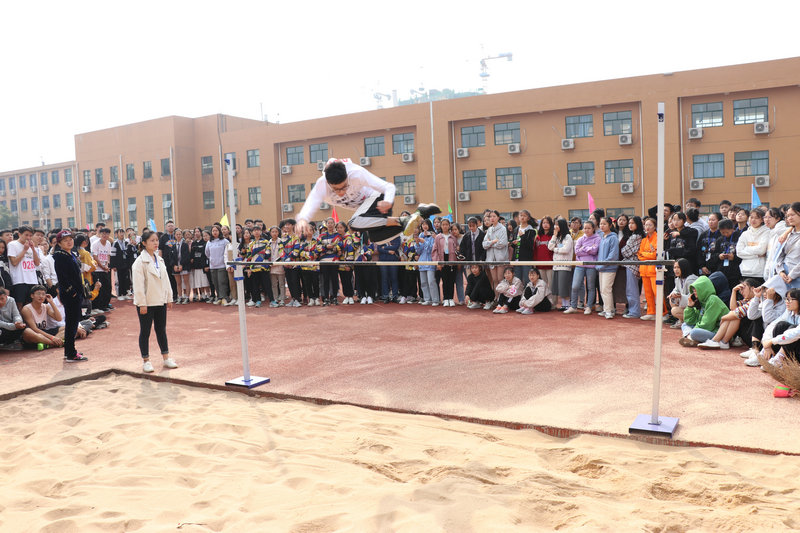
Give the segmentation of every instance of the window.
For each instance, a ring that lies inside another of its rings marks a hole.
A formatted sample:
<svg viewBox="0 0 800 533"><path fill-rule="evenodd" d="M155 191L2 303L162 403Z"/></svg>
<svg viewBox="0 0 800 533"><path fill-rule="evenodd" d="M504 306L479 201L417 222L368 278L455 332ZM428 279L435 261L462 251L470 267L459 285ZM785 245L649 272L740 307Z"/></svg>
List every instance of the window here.
<svg viewBox="0 0 800 533"><path fill-rule="evenodd" d="M19 188L22 189L26 188L26 183L27 183L26 179L26 175L20 175L19 178ZM86 171L85 174L88 173L90 177L90 171Z"/></svg>
<svg viewBox="0 0 800 533"><path fill-rule="evenodd" d="M73 193L70 192L65 194L65 203L67 207L74 207L74 198Z"/></svg>
<svg viewBox="0 0 800 533"><path fill-rule="evenodd" d="M15 212L17 212L18 211L17 200L12 199L11 201L10 199L10 211Z"/></svg>
<svg viewBox="0 0 800 533"><path fill-rule="evenodd" d="M213 175L213 156L202 156L201 159L201 173L203 176L208 175Z"/></svg>
<svg viewBox="0 0 800 533"><path fill-rule="evenodd" d="M384 136L377 136L375 137L367 137L364 139L365 155L366 157L385 156L385 140Z"/></svg>
<svg viewBox="0 0 800 533"><path fill-rule="evenodd" d="M304 146L297 146L293 147L286 147L286 164L291 166L304 164Z"/></svg>
<svg viewBox="0 0 800 533"><path fill-rule="evenodd" d="M63 218L55 218L54 221L53 227L54 229L63 228L62 223Z"/></svg>
<svg viewBox="0 0 800 533"><path fill-rule="evenodd" d="M606 174L605 179L606 183L633 183L633 159L626 159L624 160L611 160L605 162L605 170Z"/></svg>
<svg viewBox="0 0 800 533"><path fill-rule="evenodd" d="M328 143L320 143L318 144L312 144L309 146L310 156L310 162L314 163L315 162L323 161L323 162L328 160Z"/></svg>
<svg viewBox="0 0 800 533"><path fill-rule="evenodd" d="M5 183L6 183L4 178L0 179L0 191L4 191L5 189Z"/></svg>
<svg viewBox="0 0 800 533"><path fill-rule="evenodd" d="M612 217L616 218L623 214L628 215L626 216L631 216L635 215L635 209L631 207L624 208L606 208L606 215Z"/></svg>
<svg viewBox="0 0 800 533"><path fill-rule="evenodd" d="M40 185L47 185L48 183L48 172L41 172L40 174L39 181Z"/></svg>
<svg viewBox="0 0 800 533"><path fill-rule="evenodd" d="M31 210L36 211L39 209L39 203L38 198L34 196L30 200Z"/></svg>
<svg viewBox="0 0 800 533"><path fill-rule="evenodd" d="M134 164L130 163L129 163L127 164L126 165L126 177L128 181L136 180L135 179L135 168Z"/></svg>
<svg viewBox="0 0 800 533"><path fill-rule="evenodd" d="M248 165L247 163L248 168L260 167L260 155L258 149L247 150L247 157Z"/></svg>
<svg viewBox="0 0 800 533"><path fill-rule="evenodd" d="M114 225L115 229L123 226L122 222L120 200L118 199L112 199L112 217L115 222Z"/></svg>
<svg viewBox="0 0 800 533"><path fill-rule="evenodd" d="M86 218L86 223L90 225L94 225L93 213L93 209L92 202L86 202L85 206Z"/></svg>
<svg viewBox="0 0 800 533"><path fill-rule="evenodd" d="M128 209L129 223L130 227L137 231L138 231L137 208L137 203L135 197L129 197L127 211Z"/></svg>
<svg viewBox="0 0 800 533"><path fill-rule="evenodd" d="M163 158L160 160L161 172L161 177L167 177L171 176L171 164L169 158Z"/></svg>
<svg viewBox="0 0 800 533"><path fill-rule="evenodd" d="M15 177L11 176L8 179L9 190L16 190L16 182Z"/></svg>
<svg viewBox="0 0 800 533"><path fill-rule="evenodd" d="M290 203L303 202L305 201L305 186L301 184L299 185L288 185L287 189L288 193L288 200Z"/></svg>
<svg viewBox="0 0 800 533"><path fill-rule="evenodd" d="M30 185L31 187L35 187L37 184L37 173L36 175L35 173L30 175Z"/></svg>
<svg viewBox="0 0 800 533"><path fill-rule="evenodd" d="M49 209L50 207L50 197L48 196L42 196L41 201L42 205L42 209Z"/></svg>
<svg viewBox="0 0 800 533"><path fill-rule="evenodd" d="M74 228L75 226L75 217L68 217L68 219L67 226L70 228Z"/></svg>
<svg viewBox="0 0 800 533"><path fill-rule="evenodd" d="M572 209L568 211L568 219L570 220L575 217L579 217L582 221L586 221L590 215L590 211L587 209Z"/></svg>
<svg viewBox="0 0 800 533"><path fill-rule="evenodd" d="M229 153L225 153L224 156L225 160L230 161L233 170L237 170L237 163L236 154L235 152L231 152Z"/></svg>
<svg viewBox="0 0 800 533"><path fill-rule="evenodd" d="M416 194L416 186L415 175L401 175L397 176L394 176L394 183L396 187L396 191L398 195L412 195Z"/></svg>
<svg viewBox="0 0 800 533"><path fill-rule="evenodd" d="M412 153L414 152L414 133L404 133L400 134L392 134L393 154Z"/></svg>
<svg viewBox="0 0 800 533"><path fill-rule="evenodd" d="M719 153L717 154L699 154L693 156L693 178L697 179L716 178L720 178L724 177L724 154Z"/></svg>
<svg viewBox="0 0 800 533"><path fill-rule="evenodd" d="M89 170L84 170L83 173L83 186L91 187L91 171Z"/></svg>
<svg viewBox="0 0 800 533"><path fill-rule="evenodd" d="M494 129L495 145L499 145L515 143L520 143L520 122L511 122L509 123L500 123L494 125Z"/></svg>
<svg viewBox="0 0 800 533"><path fill-rule="evenodd" d="M154 220L154 198L151 194L145 197L145 220L148 224L150 220Z"/></svg>
<svg viewBox="0 0 800 533"><path fill-rule="evenodd" d="M462 172L463 182L463 191L476 191L487 190L486 169L481 169L479 170L466 170Z"/></svg>
<svg viewBox="0 0 800 533"><path fill-rule="evenodd" d="M97 201L97 216L99 221L103 221L104 219L103 214L104 216L105 211L104 206L104 201Z"/></svg>
<svg viewBox="0 0 800 533"><path fill-rule="evenodd" d="M517 188L522 188L522 172L521 167L509 167L507 168L496 168L496 189L499 190Z"/></svg>
<svg viewBox="0 0 800 533"><path fill-rule="evenodd" d="M594 162L578 162L567 164L568 185L589 185L595 183L595 167Z"/></svg>
<svg viewBox="0 0 800 533"><path fill-rule="evenodd" d="M734 125L756 123L768 121L768 98L759 98L739 100L733 100L734 121Z"/></svg>
<svg viewBox="0 0 800 533"><path fill-rule="evenodd" d="M712 127L719 127L723 126L723 106L722 102L713 102L715 103L692 104L691 108L692 114L692 121L693 127L701 127L705 128Z"/></svg>
<svg viewBox="0 0 800 533"><path fill-rule="evenodd" d="M60 208L61 206L61 198L60 194L54 194L52 198L53 209L54 208Z"/></svg>
<svg viewBox="0 0 800 533"><path fill-rule="evenodd" d="M71 182L73 177L72 170L73 169L69 168L64 170L64 175L66 183L67 182ZM55 184L56 183L56 179L54 177L53 183Z"/></svg>
<svg viewBox="0 0 800 533"><path fill-rule="evenodd" d="M261 186L255 187L248 187L248 201L249 205L261 205L262 201L261 200Z"/></svg>
<svg viewBox="0 0 800 533"><path fill-rule="evenodd" d="M55 185L59 183L59 170L55 170L51 172L51 182L54 186ZM65 169L65 178L67 173ZM71 178L71 174L70 172L70 176Z"/></svg>
<svg viewBox="0 0 800 533"><path fill-rule="evenodd" d="M632 115L631 111L621 111L619 112L603 113L604 127L604 135L607 136L611 135L628 134L632 133Z"/></svg>
<svg viewBox="0 0 800 533"><path fill-rule="evenodd" d="M229 196L229 191L226 187L225 192L225 203L224 208L227 209L229 202L230 194ZM238 190L234 188L234 206L237 207L239 206L238 197Z"/></svg>
<svg viewBox="0 0 800 533"><path fill-rule="evenodd" d="M593 137L593 117L590 113L589 115L567 116L565 120L566 124L566 138L576 138Z"/></svg>
<svg viewBox="0 0 800 533"><path fill-rule="evenodd" d="M96 168L95 171L95 184L98 185L102 185L103 183L103 169L101 168Z"/></svg>
<svg viewBox="0 0 800 533"><path fill-rule="evenodd" d="M461 127L461 146L465 148L485 146L485 126L474 126L470 127Z"/></svg>
<svg viewBox="0 0 800 533"><path fill-rule="evenodd" d="M172 197L171 193L162 194L162 205L163 215L165 226L167 221L173 219L173 214Z"/></svg>
<svg viewBox="0 0 800 533"><path fill-rule="evenodd" d="M111 166L110 169L110 181L115 183L119 181L119 167L117 166Z"/></svg>
<svg viewBox="0 0 800 533"><path fill-rule="evenodd" d="M151 161L144 161L143 164L143 178L148 179L152 178L152 166Z"/></svg>
<svg viewBox="0 0 800 533"><path fill-rule="evenodd" d="M744 176L748 176L769 175L769 151L753 151L751 152L736 152L734 157L735 163L735 176L739 177Z"/></svg>
<svg viewBox="0 0 800 533"><path fill-rule="evenodd" d="M215 209L215 205L214 190L210 191L203 191L203 209Z"/></svg>

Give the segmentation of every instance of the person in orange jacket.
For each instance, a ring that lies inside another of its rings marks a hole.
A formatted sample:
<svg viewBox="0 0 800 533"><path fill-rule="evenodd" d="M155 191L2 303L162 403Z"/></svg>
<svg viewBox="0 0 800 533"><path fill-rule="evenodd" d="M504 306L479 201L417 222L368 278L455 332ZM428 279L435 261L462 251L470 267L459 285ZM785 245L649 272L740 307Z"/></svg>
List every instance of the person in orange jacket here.
<svg viewBox="0 0 800 533"><path fill-rule="evenodd" d="M647 313L639 317L643 320L653 320L657 319L655 311L656 307L655 301L656 287L656 267L652 265L641 265L639 269L647 303ZM653 260L657 259L657 241L658 237L656 229L656 224L655 220L651 218L646 218L644 224L645 235L642 239L638 254L639 261ZM663 315L668 313L665 305L661 314Z"/></svg>

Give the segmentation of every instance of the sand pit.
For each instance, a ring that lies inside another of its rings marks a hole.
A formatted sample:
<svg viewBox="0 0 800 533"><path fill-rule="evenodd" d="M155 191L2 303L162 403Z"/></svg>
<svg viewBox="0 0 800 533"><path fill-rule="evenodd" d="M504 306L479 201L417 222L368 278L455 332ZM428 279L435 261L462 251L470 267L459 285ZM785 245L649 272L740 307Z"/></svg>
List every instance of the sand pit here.
<svg viewBox="0 0 800 533"><path fill-rule="evenodd" d="M110 377L50 389L0 403L0 424L4 445L0 453L0 531L90 532L95 531L360 531L490 531L574 529L626 531L728 531L781 530L800 527L800 462L796 457L757 455L707 448L670 448L614 439L584 436L563 441L531 431L514 431L428 417L378 412L347 406L317 406L301 402L268 400L123 376Z"/></svg>

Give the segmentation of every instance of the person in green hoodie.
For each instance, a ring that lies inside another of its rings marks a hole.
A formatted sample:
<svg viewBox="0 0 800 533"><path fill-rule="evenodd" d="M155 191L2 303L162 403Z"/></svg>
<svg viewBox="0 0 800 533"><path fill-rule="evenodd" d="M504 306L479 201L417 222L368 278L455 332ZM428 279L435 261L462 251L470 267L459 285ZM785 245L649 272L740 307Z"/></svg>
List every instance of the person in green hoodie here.
<svg viewBox="0 0 800 533"><path fill-rule="evenodd" d="M679 343L684 346L694 346L713 338L719 327L721 317L729 312L729 308L716 294L714 285L707 276L701 276L690 285L691 294L688 299L688 303L684 313L684 323L682 327L683 336Z"/></svg>

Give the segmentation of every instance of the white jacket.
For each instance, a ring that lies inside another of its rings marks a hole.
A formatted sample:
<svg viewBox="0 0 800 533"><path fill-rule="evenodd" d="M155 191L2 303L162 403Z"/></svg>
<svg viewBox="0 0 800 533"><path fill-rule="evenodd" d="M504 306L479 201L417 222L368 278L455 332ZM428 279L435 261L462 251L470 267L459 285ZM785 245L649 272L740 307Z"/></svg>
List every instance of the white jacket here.
<svg viewBox="0 0 800 533"><path fill-rule="evenodd" d="M135 261L132 267L132 277L133 283L134 305L138 307L143 306L160 306L172 302L173 296L171 285L164 261L159 256L157 269L151 255L144 250Z"/></svg>
<svg viewBox="0 0 800 533"><path fill-rule="evenodd" d="M736 250L736 255L741 259L740 272L743 277L759 277L763 276L766 260L766 256L770 238L770 231L768 227L763 224L757 228L750 227L742 233L737 243Z"/></svg>
<svg viewBox="0 0 800 533"><path fill-rule="evenodd" d="M545 281L540 278L535 286L529 281L525 288L530 287L532 292L531 298L525 298L525 290L523 290L523 295L519 305L522 307L526 307L531 309L535 307L551 294L550 290Z"/></svg>
<svg viewBox="0 0 800 533"><path fill-rule="evenodd" d="M486 251L486 261L493 262L509 260L508 249L508 242L507 229L503 225L498 223L498 224L489 228L486 233L482 242L482 246ZM498 243L491 243L497 238Z"/></svg>
<svg viewBox="0 0 800 533"><path fill-rule="evenodd" d="M553 252L553 261L573 261L573 256L574 244L571 235L567 234L560 243L556 243L556 237L554 237L549 240L547 245L549 250ZM554 265L553 270L571 271L573 267L564 265Z"/></svg>

